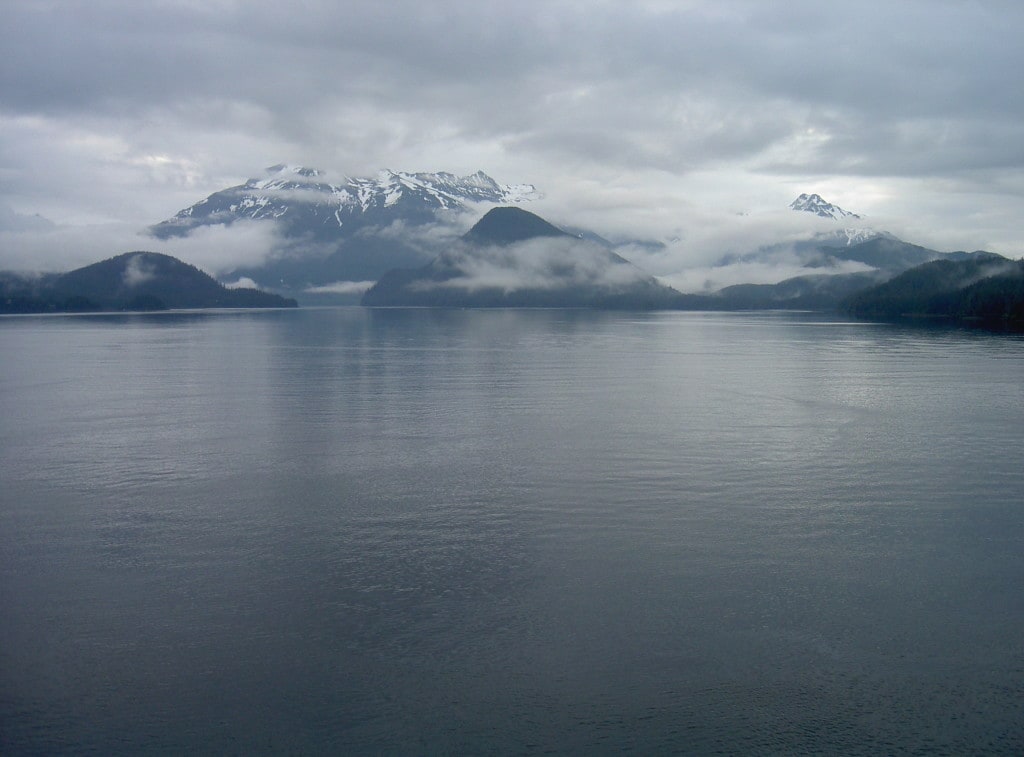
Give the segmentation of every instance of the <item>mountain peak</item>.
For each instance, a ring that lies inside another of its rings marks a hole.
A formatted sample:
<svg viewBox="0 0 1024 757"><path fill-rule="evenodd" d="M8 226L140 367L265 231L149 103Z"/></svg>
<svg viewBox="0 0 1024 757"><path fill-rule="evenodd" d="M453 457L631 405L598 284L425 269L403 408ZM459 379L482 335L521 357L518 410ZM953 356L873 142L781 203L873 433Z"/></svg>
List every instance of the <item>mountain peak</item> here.
<svg viewBox="0 0 1024 757"><path fill-rule="evenodd" d="M812 213L820 217L838 220L847 218L854 219L861 219L859 215L846 210L825 200L818 194L801 193L789 206L793 210Z"/></svg>
<svg viewBox="0 0 1024 757"><path fill-rule="evenodd" d="M496 181L482 170L479 170L468 176L462 178L462 181L468 184L489 189L495 189L499 187Z"/></svg>
<svg viewBox="0 0 1024 757"><path fill-rule="evenodd" d="M465 210L474 203L514 203L528 201L541 196L532 184L501 185L482 171L463 178L447 172L414 173L384 169L371 178L344 178L338 183L332 182L318 169L301 166L279 164L267 168L264 177L250 179L244 184L217 192L151 228L151 233L158 238L187 235L194 228L206 225L226 225L239 220L273 220L285 226L293 236L311 235L320 240L335 242L364 226L384 227L399 219L407 223L420 224L435 221L435 211Z"/></svg>
<svg viewBox="0 0 1024 757"><path fill-rule="evenodd" d="M466 234L466 238L475 242L489 244L506 245L538 237L572 237L539 216L517 207L495 207L484 215Z"/></svg>

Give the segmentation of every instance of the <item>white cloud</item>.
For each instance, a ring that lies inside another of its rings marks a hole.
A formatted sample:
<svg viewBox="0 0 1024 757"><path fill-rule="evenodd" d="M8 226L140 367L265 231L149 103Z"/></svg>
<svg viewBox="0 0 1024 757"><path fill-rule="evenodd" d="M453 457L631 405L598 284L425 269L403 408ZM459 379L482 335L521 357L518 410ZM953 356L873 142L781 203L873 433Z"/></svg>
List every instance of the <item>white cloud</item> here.
<svg viewBox="0 0 1024 757"><path fill-rule="evenodd" d="M122 224L98 224L86 226L56 226L50 229L30 231L0 231L0 269L30 272L62 272L108 258L125 251L144 249L144 238L135 231Z"/></svg>
<svg viewBox="0 0 1024 757"><path fill-rule="evenodd" d="M13 3L0 32L6 65L0 69L0 201L27 217L38 213L66 226L113 224L139 230L224 187L240 183L272 162L301 163L360 177L384 168L468 172L483 169L503 182L533 182L546 192L553 220L624 236L686 237L696 258L707 258L699 242L720 232L696 227L720 215L782 206L801 191L814 190L859 212L891 218L936 247L989 247L1008 254L1024 250L1018 210L1024 195L1024 101L1016 95L1024 62L1024 6L1018 3L866 0L844 5L798 0L779 5L747 0L625 3L524 0L519 3L308 2L299 14L267 0L199 4L182 0L147 4L94 0L89 3ZM50 249L33 248L37 265L51 266L71 255L57 235Z"/></svg>
<svg viewBox="0 0 1024 757"><path fill-rule="evenodd" d="M232 282L228 282L224 284L226 288L233 289L247 288L258 289L259 285L252 279L248 277L241 277Z"/></svg>
<svg viewBox="0 0 1024 757"><path fill-rule="evenodd" d="M580 286L595 286L613 289L635 283L648 277L644 272L632 265L624 264L609 264L609 253L599 245L570 238L550 238L544 237L505 246L480 249L457 246L444 254L443 260L460 271L460 276L441 282L417 282L415 288L454 288L472 291L494 288L509 292L525 289L551 289Z"/></svg>
<svg viewBox="0 0 1024 757"><path fill-rule="evenodd" d="M356 295L364 293L374 285L375 281L339 281L323 285L307 287L304 291L311 294L329 294Z"/></svg>
<svg viewBox="0 0 1024 757"><path fill-rule="evenodd" d="M125 286L131 288L155 278L155 272L151 266L147 265L142 255L136 255L129 258L122 275Z"/></svg>
<svg viewBox="0 0 1024 757"><path fill-rule="evenodd" d="M200 227L187 237L158 240L124 224L68 225L30 231L0 231L0 270L39 272L64 272L129 251L142 250L168 254L193 265L215 276L242 266L256 266L279 254L280 240L275 223L267 221L241 221L228 228L223 226Z"/></svg>
<svg viewBox="0 0 1024 757"><path fill-rule="evenodd" d="M772 284L798 276L853 273L873 270L871 266L854 261L844 261L836 265L825 267L811 267L801 264L797 259L785 260L778 259L770 261L744 261L715 266L703 266L684 269L670 275L659 277L662 282L684 293L708 293L736 284Z"/></svg>
<svg viewBox="0 0 1024 757"><path fill-rule="evenodd" d="M270 221L238 221L229 227L219 225L198 227L189 236L164 240L148 239L147 247L176 257L215 275L246 266L257 266L273 258L280 249L281 241L276 224Z"/></svg>

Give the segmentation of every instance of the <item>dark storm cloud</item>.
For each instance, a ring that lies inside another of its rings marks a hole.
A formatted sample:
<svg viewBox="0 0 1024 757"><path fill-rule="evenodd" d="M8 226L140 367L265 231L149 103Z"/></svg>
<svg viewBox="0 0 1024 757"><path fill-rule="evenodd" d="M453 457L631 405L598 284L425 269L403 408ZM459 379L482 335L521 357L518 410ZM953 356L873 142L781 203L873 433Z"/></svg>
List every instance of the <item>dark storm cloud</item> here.
<svg viewBox="0 0 1024 757"><path fill-rule="evenodd" d="M868 1L857 3L721 1L661 2L315 2L160 0L29 1L4 3L0 42L0 199L18 213L149 224L276 161L299 162L359 175L385 168L470 172L482 167L503 181L535 181L566 214L619 203L620 214L601 216L624 234L654 223L660 233L688 211L682 198L721 196L723 185L741 197L772 187L772 204L824 185L841 188L859 211L911 189L924 196L938 188L967 194L985 186L989 225L978 243L1018 239L1006 223L1023 190L1017 177L1024 164L1024 96L1019 74L1024 68L1024 6L1016 2ZM648 206L660 197L665 206L659 218Z"/></svg>

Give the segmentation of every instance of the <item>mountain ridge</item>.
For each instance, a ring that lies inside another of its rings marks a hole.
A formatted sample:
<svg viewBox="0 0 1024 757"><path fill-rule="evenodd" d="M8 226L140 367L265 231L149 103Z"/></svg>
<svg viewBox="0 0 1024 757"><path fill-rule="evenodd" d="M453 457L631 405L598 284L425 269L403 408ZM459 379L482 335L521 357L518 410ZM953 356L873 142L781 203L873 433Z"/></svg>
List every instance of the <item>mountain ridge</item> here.
<svg viewBox="0 0 1024 757"><path fill-rule="evenodd" d="M481 204L530 202L542 196L532 184L500 184L481 170L463 177L447 172L423 173L383 170L373 177L344 177L336 182L320 169L280 164L267 169L265 175L214 193L147 229L157 239L183 238L204 227L227 227L240 222L267 224L277 234L265 263L240 266L224 273L225 279L249 278L262 286L297 296L341 282L373 281L392 268L422 265L441 250L455 218Z"/></svg>
<svg viewBox="0 0 1024 757"><path fill-rule="evenodd" d="M486 269L494 284L516 283L513 274L529 263L532 276L551 275L552 282L532 281L533 302L553 303L557 298L536 293L557 290L569 272L585 263L599 280L598 270L627 272L615 250L642 249L641 255L656 255L668 245L658 242L617 245L586 229L556 226L509 203L528 202L541 196L532 184L501 185L482 170L461 177L449 172L416 173L383 169L374 176L333 179L317 168L280 164L269 168L264 175L214 193L150 229L156 237L186 236L202 226L229 225L237 222L272 223L283 241L261 262L222 273L224 280L250 279L265 288L300 296L310 304L354 304L369 288L375 292L361 301L372 302L386 288L404 289L419 277L428 276L416 286L458 290ZM863 226L863 217L826 200L819 194L804 192L789 204L790 211L806 216L806 233L791 241L763 245L752 252L722 256L715 267L752 263L801 273L774 284L740 284L710 293L719 307L834 308L858 287L865 287L945 255ZM549 236L553 250L562 247L564 260L557 265L534 249L530 261L501 252L483 258L479 248L523 243ZM454 217L489 203L498 204L464 235L458 238ZM523 301L522 288L510 290L493 301ZM703 308L705 294L685 295ZM466 300L458 291L447 299L454 303ZM432 299L423 293L412 299L425 303ZM604 251L600 257L584 240ZM467 275L459 266L468 265L474 277ZM581 257L572 261L569 246Z"/></svg>
<svg viewBox="0 0 1024 757"><path fill-rule="evenodd" d="M880 318L890 320L923 317L1010 323L1024 327L1024 260L1011 260L993 253L976 251L929 262L908 270L884 282L851 295L841 303L842 310L858 318Z"/></svg>
<svg viewBox="0 0 1024 757"><path fill-rule="evenodd" d="M267 175L262 178L251 178L243 184L221 190L179 212L171 218L151 226L149 232L159 239L185 235L199 226L213 224L229 224L241 219L298 221L313 216L317 225L326 225L332 232L367 215L377 221L383 211L402 203L418 217L435 211L464 209L469 202L525 202L540 196L533 184L501 185L482 171L462 177L446 172L414 173L384 169L374 177L345 177L338 183L327 181L325 173L320 169L280 164L266 169Z"/></svg>
<svg viewBox="0 0 1024 757"><path fill-rule="evenodd" d="M206 308L265 308L294 307L298 304L293 300L251 288L228 288L197 268L169 255L147 251L131 251L61 274L50 274L39 277L29 277L8 273L0 275L0 312L42 312L135 311Z"/></svg>

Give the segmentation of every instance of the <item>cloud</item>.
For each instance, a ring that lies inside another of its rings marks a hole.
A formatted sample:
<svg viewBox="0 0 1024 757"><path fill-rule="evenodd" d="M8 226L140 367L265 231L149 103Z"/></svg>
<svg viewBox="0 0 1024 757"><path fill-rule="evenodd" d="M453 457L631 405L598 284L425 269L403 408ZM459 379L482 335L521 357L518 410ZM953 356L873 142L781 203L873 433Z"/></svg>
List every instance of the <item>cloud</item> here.
<svg viewBox="0 0 1024 757"><path fill-rule="evenodd" d="M870 269L866 266L852 262L835 263L832 259L825 260L814 249L800 243L816 238L828 238L838 233L844 239L846 231L883 231L874 218L849 219L839 222L786 209L744 213L726 210L694 212L690 217L691 223L675 230L675 235L660 246L634 242L617 247L616 251L663 282L683 292L691 293L712 291L737 283L775 283L794 276L829 273L848 273Z"/></svg>
<svg viewBox="0 0 1024 757"><path fill-rule="evenodd" d="M51 230L55 225L52 221L38 214L29 215L16 212L8 206L0 205L0 232L22 232L45 231Z"/></svg>
<svg viewBox="0 0 1024 757"><path fill-rule="evenodd" d="M826 267L808 266L795 257L788 260L778 259L767 261L740 261L714 266L703 266L684 269L670 275L659 277L661 281L684 293L709 293L736 284L774 284L796 276L846 274L873 270L871 266L854 261L845 261Z"/></svg>
<svg viewBox="0 0 1024 757"><path fill-rule="evenodd" d="M63 272L111 257L122 252L141 249L143 239L137 232L121 224L104 224L79 227L57 226L44 230L0 231L0 269L34 273Z"/></svg>
<svg viewBox="0 0 1024 757"><path fill-rule="evenodd" d="M258 289L259 285L252 279L248 277L241 277L232 282L224 282L224 287L231 289L236 289L245 288Z"/></svg>
<svg viewBox="0 0 1024 757"><path fill-rule="evenodd" d="M299 10L266 0L227 2L95 0L85 3L52 1L8 4L0 34L6 64L0 68L0 201L24 215L40 214L66 225L114 223L143 228L224 187L239 184L267 164L288 161L360 176L385 168L471 172L481 168L505 182L536 182L573 225L627 229L649 228L645 236L670 236L675 227L694 227L727 191L732 203L780 206L802 192L828 184L857 200L850 207L878 216L891 212L936 235L967 229L983 244L1024 248L1018 221L1024 160L1024 100L1019 95L1019 71L1024 70L1024 4L994 0L966 3L913 0L838 4L804 0L771 5L755 0L693 0L678 3L547 0L501 2L304 2Z"/></svg>
<svg viewBox="0 0 1024 757"><path fill-rule="evenodd" d="M311 294L331 294L354 295L362 294L374 285L375 281L339 281L323 285L307 287L304 291Z"/></svg>
<svg viewBox="0 0 1024 757"><path fill-rule="evenodd" d="M122 275L123 281L126 287L132 288L148 281L154 278L156 274L152 267L146 264L143 255L136 255L129 258Z"/></svg>
<svg viewBox="0 0 1024 757"><path fill-rule="evenodd" d="M229 227L219 225L199 227L187 236L165 240L150 240L149 247L157 246L161 251L179 258L215 275L243 267L255 267L286 253L277 224L268 220L236 222Z"/></svg>
<svg viewBox="0 0 1024 757"><path fill-rule="evenodd" d="M36 272L65 272L127 251L144 250L168 254L193 265L215 276L243 266L257 266L278 255L286 254L275 223L268 221L241 221L229 227L217 226L200 227L187 237L158 240L124 224L64 225L29 231L0 231L0 270Z"/></svg>
<svg viewBox="0 0 1024 757"><path fill-rule="evenodd" d="M612 261L607 250L595 244L571 238L538 238L507 246L479 248L457 245L442 256L442 265L454 267L459 273L456 277L440 282L417 282L415 289L453 288L471 291L496 288L506 292L528 289L557 289L575 287L600 287L614 290L648 279L647 275L633 265Z"/></svg>
<svg viewBox="0 0 1024 757"><path fill-rule="evenodd" d="M435 214L437 222L411 225L401 220L396 220L384 227L365 227L356 232L356 238L371 236L402 243L432 257L438 251L455 243L486 211L481 203L481 207L470 207L469 212L440 211Z"/></svg>

